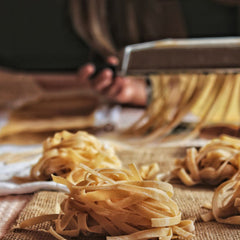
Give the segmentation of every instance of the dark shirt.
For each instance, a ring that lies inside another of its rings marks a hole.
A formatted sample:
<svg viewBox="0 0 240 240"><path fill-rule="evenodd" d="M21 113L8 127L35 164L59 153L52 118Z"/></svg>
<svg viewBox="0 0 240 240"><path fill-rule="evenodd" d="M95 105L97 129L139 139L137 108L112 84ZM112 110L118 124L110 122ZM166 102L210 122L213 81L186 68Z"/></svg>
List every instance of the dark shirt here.
<svg viewBox="0 0 240 240"><path fill-rule="evenodd" d="M0 0L0 65L25 70L43 70L48 71L73 70L87 62L92 60L90 49L73 31L68 13L67 4L67 0L43 0L39 1L25 0ZM188 37L201 37L234 36L239 35L239 28L238 8L233 6L226 6L218 3L213 0L181 0L180 3L186 25Z"/></svg>

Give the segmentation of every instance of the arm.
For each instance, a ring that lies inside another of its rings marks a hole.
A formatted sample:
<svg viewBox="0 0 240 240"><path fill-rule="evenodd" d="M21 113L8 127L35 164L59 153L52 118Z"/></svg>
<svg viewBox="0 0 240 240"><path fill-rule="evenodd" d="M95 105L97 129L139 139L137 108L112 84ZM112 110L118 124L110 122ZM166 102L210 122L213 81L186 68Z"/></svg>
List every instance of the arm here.
<svg viewBox="0 0 240 240"><path fill-rule="evenodd" d="M100 72L94 79L89 79L95 70L95 66L91 64L87 64L79 69L76 73L27 73L8 71L4 70L0 70L0 73L7 73L11 75L12 79L19 78L25 79L25 80L29 79L29 81L22 81L22 84L29 84L26 82L30 82L33 84L41 91L53 92L69 90L74 89L90 89L105 97L111 101L116 103L133 105L142 106L146 106L146 84L144 79L137 78L131 77L124 77L116 76L113 80L113 72L109 69L105 69ZM18 96L21 96L21 89L18 89ZM21 97L25 98L25 93Z"/></svg>
<svg viewBox="0 0 240 240"><path fill-rule="evenodd" d="M122 104L127 104L141 106L145 106L147 101L146 85L145 78L127 77L116 76L113 80L113 72L109 69L105 69L92 81L92 85L95 90L101 94L105 96L111 101L116 102Z"/></svg>
<svg viewBox="0 0 240 240"><path fill-rule="evenodd" d="M107 97L111 101L116 102L121 104L125 104L141 106L146 106L147 102L147 85L145 79L140 77L131 77L127 76L125 77L117 76L113 78L113 73L111 69L105 69L95 77L96 78L91 80L91 85L95 91ZM118 59L113 56L109 56L106 61L112 65L118 65L119 63Z"/></svg>
<svg viewBox="0 0 240 240"><path fill-rule="evenodd" d="M90 88L95 91L99 94L104 96L111 101L116 103L134 105L141 106L145 106L147 101L146 83L144 78L129 77L125 77L117 76L113 78L113 74L112 70L107 68L103 70L93 79L91 79L91 75L95 72L95 66L91 64L87 64L79 69L77 74L68 74L43 75L45 74L34 75L39 84L46 89L63 89L67 87L71 87L74 88L78 87L85 88ZM117 58L111 55L106 61L112 65L118 65L119 62Z"/></svg>

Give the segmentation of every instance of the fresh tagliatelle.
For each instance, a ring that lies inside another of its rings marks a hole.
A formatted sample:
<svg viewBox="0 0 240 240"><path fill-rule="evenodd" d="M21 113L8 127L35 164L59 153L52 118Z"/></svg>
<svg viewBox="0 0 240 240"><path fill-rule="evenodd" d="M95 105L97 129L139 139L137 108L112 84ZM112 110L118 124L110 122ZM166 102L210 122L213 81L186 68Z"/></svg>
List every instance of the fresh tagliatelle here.
<svg viewBox="0 0 240 240"><path fill-rule="evenodd" d="M76 133L71 133L67 131L63 131L57 133L52 137L46 139L43 144L42 156L36 164L31 169L29 177L16 177L12 178L17 182L34 181L47 181L52 179L51 174L64 177L73 183L77 183L77 181L81 181L81 178L84 174L84 170L79 167L80 162L93 169L108 168L115 168L117 169L122 168L122 162L117 156L113 147L106 143L102 142L94 136L84 131L79 131ZM140 173L143 179L153 179L159 171L159 167L157 163L150 164L141 166Z"/></svg>
<svg viewBox="0 0 240 240"><path fill-rule="evenodd" d="M240 103L239 99L240 95L240 74L218 73L210 73L206 74L200 73L164 73L150 76L152 87L152 98L144 114L132 125L125 131L125 135L139 137L138 142L145 143L151 142L157 139L159 142L187 139L192 139L199 136L202 126L217 123L228 123L232 124L239 123L240 113L239 111ZM189 113L195 114L195 126L187 131L180 133L174 133L174 129L180 124Z"/></svg>
<svg viewBox="0 0 240 240"><path fill-rule="evenodd" d="M230 224L240 224L240 177L238 176L223 183L215 190L212 201L211 211L205 214L202 214L201 217L204 221L209 221L214 219L218 222Z"/></svg>
<svg viewBox="0 0 240 240"><path fill-rule="evenodd" d="M94 170L85 165L80 162L80 166L85 172L84 179L77 184L73 184L63 177L53 176L53 180L58 183L64 184L68 187L70 192L67 197L61 204L61 211L59 214L42 216L35 218L26 220L19 225L20 228L25 228L37 223L49 220L54 220L55 226L48 231L58 239L64 239L64 236L76 237L80 235L91 236L107 236L107 240L118 240L163 239L165 240L178 238L187 239L193 237L194 225L192 220L181 220L181 213L176 203L172 198L173 194L173 189L171 184L165 182L150 180L142 180L139 172L134 164L129 165L130 170L114 169L107 168Z"/></svg>
<svg viewBox="0 0 240 240"><path fill-rule="evenodd" d="M192 186L200 183L212 185L218 185L222 182L226 180L230 179L239 172L240 166L240 139L223 135L216 139L212 140L198 151L196 148L191 148L187 149L187 153L185 159L177 159L175 164L176 168L172 172L172 176L181 180L184 184L188 186Z"/></svg>
<svg viewBox="0 0 240 240"><path fill-rule="evenodd" d="M114 149L109 145L105 144L100 141L94 136L83 131L80 131L74 134L67 131L63 131L55 134L54 137L47 138L43 144L43 151L42 156L36 164L32 168L29 177L25 178L15 178L16 180L29 181L38 181L51 180L51 174L64 177L70 181L74 183L81 180L81 176L85 175L83 169L79 170L78 168L80 163L82 163L93 169L98 168L122 168L122 163L119 159L115 153ZM74 170L78 169L77 171Z"/></svg>

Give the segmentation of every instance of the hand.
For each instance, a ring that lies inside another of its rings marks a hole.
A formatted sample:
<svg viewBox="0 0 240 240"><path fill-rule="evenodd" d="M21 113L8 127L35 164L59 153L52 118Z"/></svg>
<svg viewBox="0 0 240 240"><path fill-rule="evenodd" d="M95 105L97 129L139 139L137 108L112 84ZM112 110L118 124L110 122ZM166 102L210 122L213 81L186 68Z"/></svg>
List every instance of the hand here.
<svg viewBox="0 0 240 240"><path fill-rule="evenodd" d="M91 78L91 77L95 71L95 66L90 63L85 65L78 70L77 74L59 73L50 74L48 73L30 74L35 80L39 86L48 91L66 91L72 89L80 89L85 91L85 89L92 90L97 92L110 100L110 101L115 102L122 104L126 104L144 106L146 105L146 88L144 79L137 78L133 77L125 77L117 76L113 78L113 74L112 70L107 68L101 71L95 78ZM108 63L112 65L118 65L118 59L115 57L109 57L107 60Z"/></svg>
<svg viewBox="0 0 240 240"><path fill-rule="evenodd" d="M145 80L140 78L132 77L125 77L117 76L113 79L113 73L111 69L106 68L99 73L94 79L89 80L90 83L94 90L108 98L111 101L123 104L137 105L141 106L145 106L147 97L146 94L146 89ZM118 65L118 59L114 57L108 57L107 62L113 65ZM90 77L90 75L87 76Z"/></svg>

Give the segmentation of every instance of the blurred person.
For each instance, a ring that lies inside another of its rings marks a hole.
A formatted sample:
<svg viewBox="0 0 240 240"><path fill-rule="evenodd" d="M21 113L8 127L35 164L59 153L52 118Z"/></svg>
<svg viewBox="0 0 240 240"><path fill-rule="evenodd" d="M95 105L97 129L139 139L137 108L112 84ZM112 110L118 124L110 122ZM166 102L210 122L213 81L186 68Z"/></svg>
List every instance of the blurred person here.
<svg viewBox="0 0 240 240"><path fill-rule="evenodd" d="M119 53L126 45L143 42L157 40L169 37L177 38L182 37L186 37L186 33L183 18L178 0L163 1L155 0L146 1L142 0L135 0L127 1L125 0L105 1L90 0L92 1L80 0L71 0L69 3L70 14L74 30L79 36L112 65L118 65L118 61L117 57ZM99 73L91 82L91 86L100 93L105 95L109 99L118 103L145 106L148 98L147 84L143 78L115 76L111 69L107 68ZM171 20L171 15L175 17ZM87 65L86 72L89 67ZM85 71L83 67L82 71Z"/></svg>
<svg viewBox="0 0 240 240"><path fill-rule="evenodd" d="M133 0L129 1L125 0L118 0L112 1L106 0L102 1L92 0L70 0L70 14L75 32L87 43L102 56L116 56L124 46L131 44L156 40L167 38L179 38L208 36L211 37L229 35L238 35L240 28L237 24L236 18L238 5L240 4L240 0L215 0L193 1L169 0ZM92 81L92 85L95 90L106 95L112 100L116 100L121 103L131 103L143 106L147 104L146 88L146 84L140 79L118 76L113 79L114 73L109 69L105 69ZM114 65L117 61L112 60Z"/></svg>
<svg viewBox="0 0 240 240"><path fill-rule="evenodd" d="M186 37L183 25L183 21L177 0L163 1L156 0L144 1L121 1L117 0L113 1L98 1L94 0L88 1L74 0L67 2L70 17L73 29L79 37L79 41L83 40L98 57L98 62L105 61L113 65L118 65L117 53L125 46L133 43L159 39L169 37ZM107 68L100 72L94 79L89 80L96 68L94 60L87 58L92 62L83 66L77 71L77 74L57 74L53 72L49 74L38 73L33 71L23 71L20 73L23 75L28 72L27 76L32 75L37 83L46 90L58 90L66 88L90 88L103 95L110 101L125 104L129 104L137 106L145 106L147 101L145 80L126 77L116 76L113 80L113 73L111 69ZM19 12L25 3L29 10L26 14L21 14L20 23L27 16L31 16L33 20L27 18L24 23L31 24L31 22L39 23L32 11L37 9L36 4L25 0L20 4L11 0L8 4L2 0L0 2L3 16L8 8L13 12L11 19L7 22L13 21L14 16L20 16ZM32 29L27 34L31 37L39 32L43 33L48 26L45 26L41 29ZM53 9L53 3L47 2L45 11L51 4ZM23 33L19 32L18 38L23 38ZM173 13L175 22L169 17ZM11 27L19 24L16 20ZM55 7L59 7L59 3L55 2ZM49 42L54 41L49 37ZM48 25L53 24L49 20ZM39 46L44 43L42 40L43 43L39 42ZM58 40L55 45L59 45ZM40 3L38 7L40 12ZM21 74L17 71L15 74ZM46 54L46 62L48 57ZM45 14L46 19L48 14ZM18 31L17 26L15 31Z"/></svg>
<svg viewBox="0 0 240 240"><path fill-rule="evenodd" d="M236 19L238 0L227 1L223 0L184 1L178 0L100 0L72 0L68 1L51 1L51 3L42 1L46 11L52 4L52 11L61 5L69 10L69 18L74 31L78 36L79 42L87 44L96 57L99 63L105 61L113 65L118 65L118 53L125 46L130 44L156 40L167 38L175 38L217 36L232 35L237 34L235 21ZM51 73L44 74L40 72L32 71L22 71L21 74L25 74L34 78L38 85L47 90L56 90L70 88L92 89L108 98L112 102L142 106L146 106L147 98L146 84L144 79L137 79L133 77L127 77L115 76L111 69L107 68L103 70L92 79L90 78L96 69L95 61L88 57L83 57L85 61L91 62L81 66L76 74L72 73L56 73L58 69L51 69ZM0 10L4 16L4 6L10 9L12 5L17 7L13 12L20 17L19 21L25 18L26 14L19 14L19 9L25 4L28 8L28 15L34 18L36 14L32 11L31 6L36 12L41 3L32 3L28 0L24 0L20 3L12 0L8 1L0 0ZM58 45L60 46L61 38L55 39L47 38L52 44L52 48ZM57 17L55 21L47 22L45 28L54 23L57 25ZM47 17L47 13L39 22L39 26ZM37 33L44 32L44 26L43 29L39 28ZM31 19L27 19L27 24L31 24ZM28 32L29 36L33 36L33 32ZM48 56L46 53L46 65L48 62ZM10 19L14 19L14 14L12 14ZM18 37L23 36L20 31ZM62 36L67 37L67 32ZM18 24L15 20L14 26ZM48 35L52 34L49 30ZM36 27L32 30L36 31ZM48 69L42 70L46 72ZM51 17L49 9L49 16Z"/></svg>

